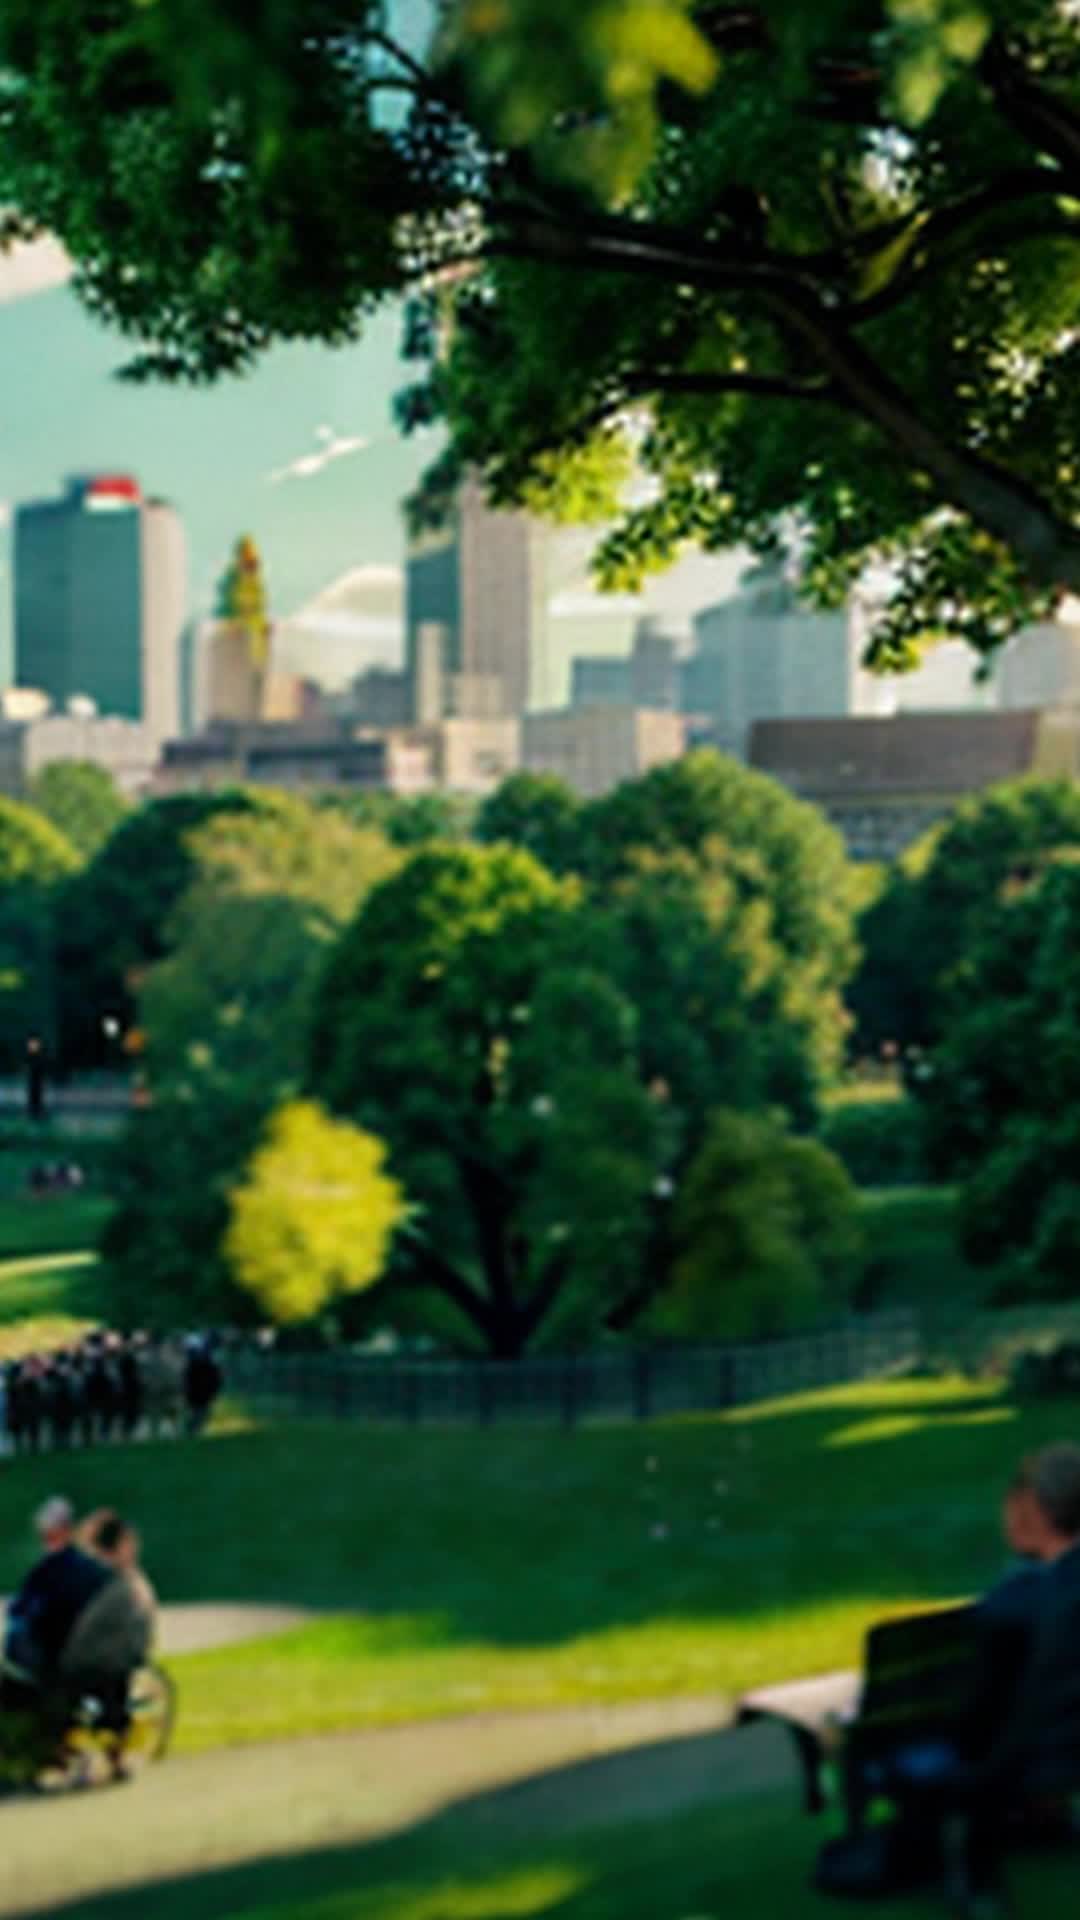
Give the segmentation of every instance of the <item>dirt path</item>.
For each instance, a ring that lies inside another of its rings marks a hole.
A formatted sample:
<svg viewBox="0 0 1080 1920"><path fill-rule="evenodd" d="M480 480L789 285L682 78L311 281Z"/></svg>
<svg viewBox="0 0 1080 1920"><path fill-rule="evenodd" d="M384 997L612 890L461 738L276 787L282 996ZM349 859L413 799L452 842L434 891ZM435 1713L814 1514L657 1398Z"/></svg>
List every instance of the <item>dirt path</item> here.
<svg viewBox="0 0 1080 1920"><path fill-rule="evenodd" d="M503 1788L498 1818L526 1829L558 1831L581 1824L584 1804L590 1826L668 1812L795 1778L787 1739L771 1727L729 1731L722 1703L701 1700L440 1722L171 1759L129 1788L0 1806L0 1913L10 1920L94 1895L201 1870L371 1839L405 1828L473 1795ZM586 1794L580 1773L560 1771L590 1760Z"/></svg>

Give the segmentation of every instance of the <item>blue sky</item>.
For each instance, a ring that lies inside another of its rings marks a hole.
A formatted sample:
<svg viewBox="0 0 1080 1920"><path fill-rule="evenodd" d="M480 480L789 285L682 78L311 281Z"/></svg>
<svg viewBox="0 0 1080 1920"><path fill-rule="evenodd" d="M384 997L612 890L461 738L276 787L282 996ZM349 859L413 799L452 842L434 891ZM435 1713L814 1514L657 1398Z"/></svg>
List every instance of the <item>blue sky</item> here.
<svg viewBox="0 0 1080 1920"><path fill-rule="evenodd" d="M114 378L129 344L90 319L66 286L0 304L0 361L6 371L0 408L0 500L9 505L55 492L69 472L96 469L134 472L148 491L172 499L184 516L190 544L193 604L202 605L236 535L251 531L262 546L275 610L287 615L339 574L357 565L400 563L404 546L399 505L433 451L431 439L404 442L393 430L389 405L405 371L398 360L399 321L391 312L379 317L360 344L340 351L302 346L277 349L247 378L227 381L209 390L125 386ZM269 475L318 450L318 429L369 443L307 476L272 482ZM8 615L10 577L5 563L2 598L4 620Z"/></svg>

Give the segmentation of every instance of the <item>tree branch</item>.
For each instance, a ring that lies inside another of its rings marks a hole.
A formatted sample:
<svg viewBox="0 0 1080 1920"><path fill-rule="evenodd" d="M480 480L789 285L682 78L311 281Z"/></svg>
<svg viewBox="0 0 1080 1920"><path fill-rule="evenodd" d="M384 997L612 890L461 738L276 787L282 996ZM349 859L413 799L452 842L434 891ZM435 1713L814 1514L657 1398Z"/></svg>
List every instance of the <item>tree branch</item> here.
<svg viewBox="0 0 1080 1920"><path fill-rule="evenodd" d="M387 31L373 29L366 32L365 37L370 45L377 47L395 61L409 77L418 91L429 94L434 91L431 72Z"/></svg>
<svg viewBox="0 0 1080 1920"><path fill-rule="evenodd" d="M424 1240L415 1244L413 1252L419 1271L419 1279L445 1295L483 1336L486 1341L490 1341L492 1332L491 1314L484 1300L439 1251Z"/></svg>
<svg viewBox="0 0 1080 1920"><path fill-rule="evenodd" d="M803 380L779 374L738 371L705 373L641 369L629 375L626 395L620 405L631 404L634 399L660 394L712 397L735 394L784 399L801 402L820 401L844 404L844 397L828 379Z"/></svg>
<svg viewBox="0 0 1080 1920"><path fill-rule="evenodd" d="M804 343L836 388L917 469L933 479L944 498L1018 553L1035 585L1080 591L1080 532L1064 519L1024 480L963 446L952 443L920 416L914 403L854 335L835 304L792 262L784 268L757 258L737 264L725 255L646 237L630 222L622 235L581 236L534 221L494 242L494 252L558 265L655 278L705 291L751 296Z"/></svg>
<svg viewBox="0 0 1080 1920"><path fill-rule="evenodd" d="M1067 176L1071 191L1080 193L1080 114L1036 80L1002 33L992 35L980 60L979 70L1001 114L1036 150L1052 157Z"/></svg>

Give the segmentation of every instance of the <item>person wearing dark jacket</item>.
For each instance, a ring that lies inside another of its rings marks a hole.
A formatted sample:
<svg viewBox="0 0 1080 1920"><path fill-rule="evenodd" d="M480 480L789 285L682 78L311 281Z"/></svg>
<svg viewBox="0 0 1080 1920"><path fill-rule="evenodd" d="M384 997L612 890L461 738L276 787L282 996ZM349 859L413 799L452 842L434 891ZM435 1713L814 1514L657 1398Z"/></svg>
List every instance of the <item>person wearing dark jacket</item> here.
<svg viewBox="0 0 1080 1920"><path fill-rule="evenodd" d="M1080 1788L1080 1447L1059 1443L1026 1460L1013 1488L1026 1502L1030 1551L1041 1569L1028 1581L1022 1573L1005 1614L1014 1660L1003 1697L995 1697L980 1729L976 1699L974 1733L952 1760L920 1780L907 1780L908 1796L939 1821L946 1844L947 1875L954 1911L970 1920L990 1920L1002 1911L999 1895L1002 1856L1017 1810L1046 1803Z"/></svg>
<svg viewBox="0 0 1080 1920"><path fill-rule="evenodd" d="M222 1373L206 1339L202 1339L192 1343L187 1355L184 1376L184 1395L188 1411L187 1426L189 1433L194 1434L201 1432L222 1386Z"/></svg>
<svg viewBox="0 0 1080 1920"><path fill-rule="evenodd" d="M4 1647L5 1663L19 1681L40 1689L47 1687L56 1671L64 1645L81 1612L109 1578L108 1569L74 1543L74 1513L68 1500L53 1498L40 1509L34 1524L44 1551L9 1604Z"/></svg>

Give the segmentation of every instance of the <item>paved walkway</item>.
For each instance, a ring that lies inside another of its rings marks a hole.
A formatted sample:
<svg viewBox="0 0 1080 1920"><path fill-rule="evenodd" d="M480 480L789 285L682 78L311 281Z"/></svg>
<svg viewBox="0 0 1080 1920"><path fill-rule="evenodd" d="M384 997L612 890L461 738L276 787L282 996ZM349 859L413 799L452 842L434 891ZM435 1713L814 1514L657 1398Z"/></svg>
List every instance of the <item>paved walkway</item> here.
<svg viewBox="0 0 1080 1920"><path fill-rule="evenodd" d="M10 1920L124 1888L317 1848L362 1843L406 1828L458 1803L499 1789L499 1828L557 1832L586 1824L594 1826L665 1813L787 1781L795 1782L787 1738L770 1726L731 1732L724 1707L715 1701L683 1701L438 1722L170 1759L128 1788L0 1806L0 1911Z"/></svg>
<svg viewBox="0 0 1080 1920"><path fill-rule="evenodd" d="M264 1638L303 1624L315 1617L309 1610L270 1604L237 1604L208 1602L170 1605L161 1608L159 1618L159 1649L165 1658ZM8 1601L0 1596L0 1617L4 1612Z"/></svg>

